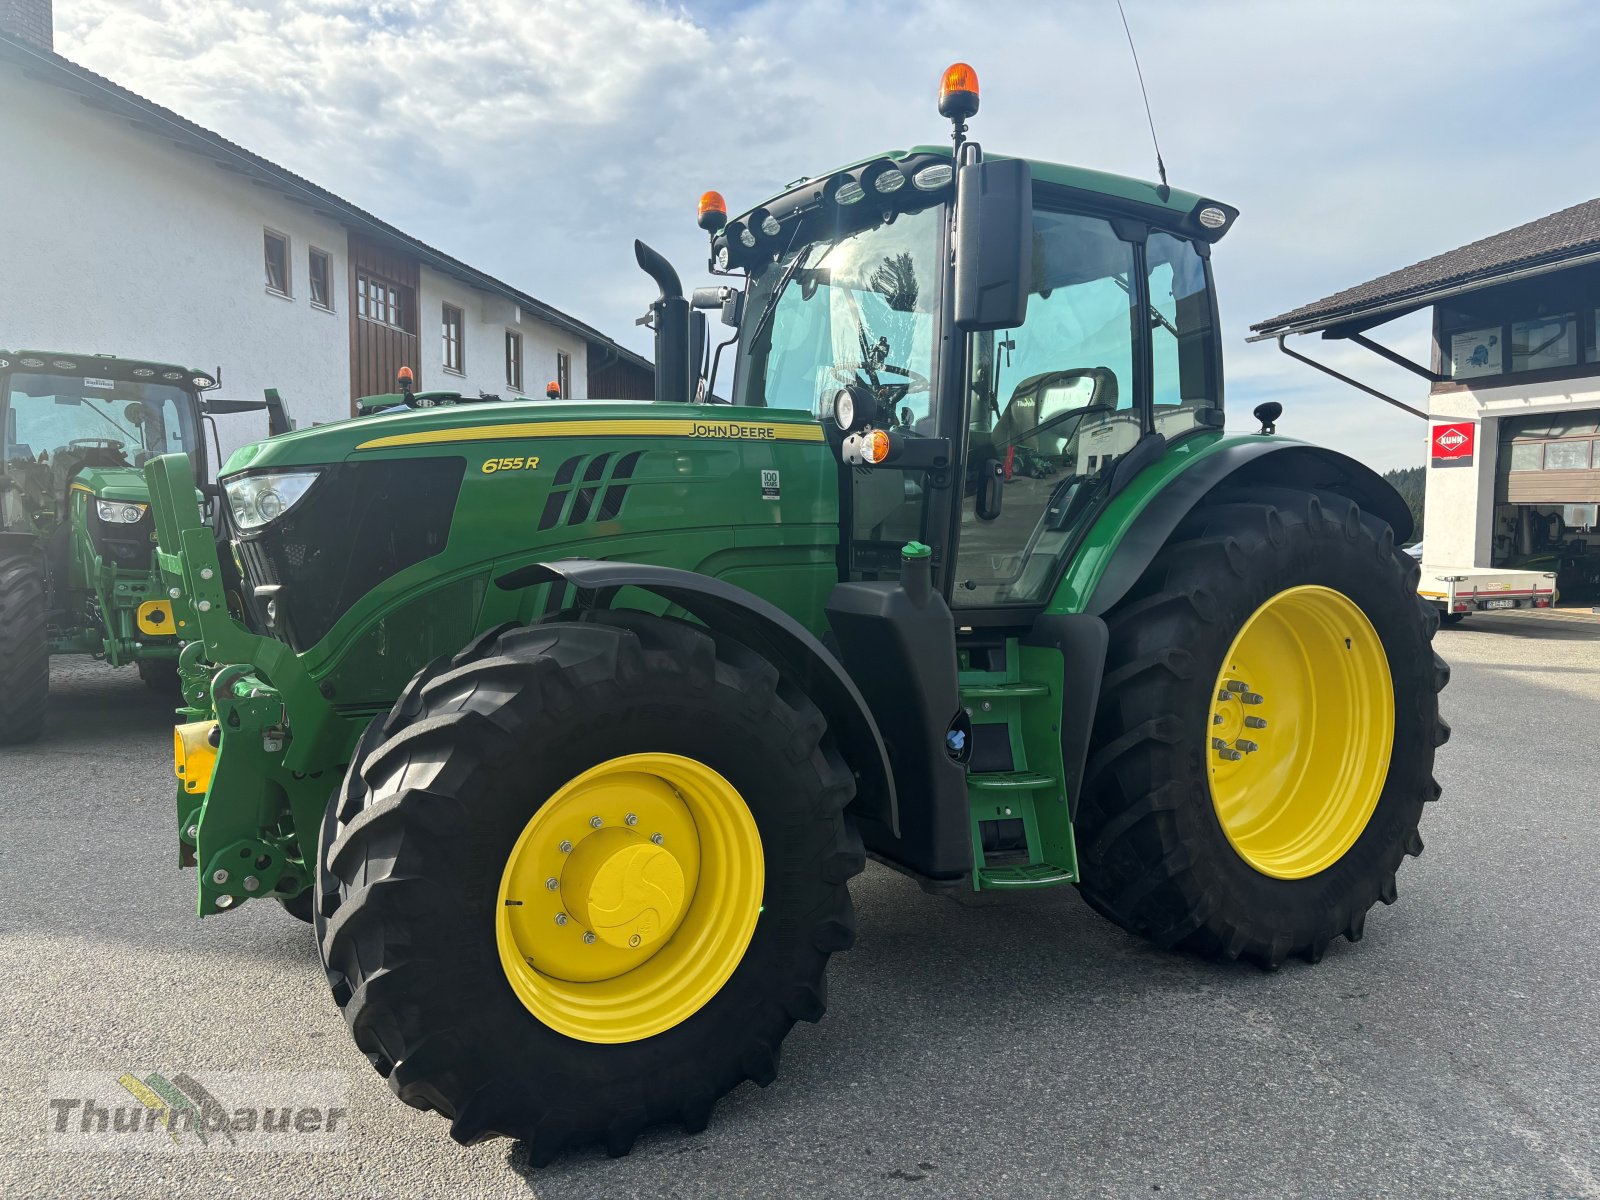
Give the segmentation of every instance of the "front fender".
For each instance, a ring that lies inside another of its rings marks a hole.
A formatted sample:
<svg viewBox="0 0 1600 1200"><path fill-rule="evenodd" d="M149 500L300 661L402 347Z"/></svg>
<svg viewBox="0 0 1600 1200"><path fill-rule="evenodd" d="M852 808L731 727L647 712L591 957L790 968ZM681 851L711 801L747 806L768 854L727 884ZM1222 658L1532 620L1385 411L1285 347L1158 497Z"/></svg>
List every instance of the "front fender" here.
<svg viewBox="0 0 1600 1200"><path fill-rule="evenodd" d="M863 816L882 822L899 835L898 806L886 745L863 697L835 657L795 619L760 597L717 578L679 569L637 563L579 559L567 559L521 567L494 580L505 591L556 582L593 594L604 606L620 587L634 587L657 595L720 633L727 634L767 660L815 702L838 740L840 752L858 777L858 794L851 807Z"/></svg>
<svg viewBox="0 0 1600 1200"><path fill-rule="evenodd" d="M1097 521L1084 545L1098 553L1081 554L1062 582L1050 611L1105 615L1128 593L1187 515L1212 490L1225 482L1329 492L1347 497L1392 527L1397 544L1409 540L1414 524L1404 500L1380 475L1351 457L1328 449L1273 436L1250 435L1218 440L1152 467L1119 495Z"/></svg>

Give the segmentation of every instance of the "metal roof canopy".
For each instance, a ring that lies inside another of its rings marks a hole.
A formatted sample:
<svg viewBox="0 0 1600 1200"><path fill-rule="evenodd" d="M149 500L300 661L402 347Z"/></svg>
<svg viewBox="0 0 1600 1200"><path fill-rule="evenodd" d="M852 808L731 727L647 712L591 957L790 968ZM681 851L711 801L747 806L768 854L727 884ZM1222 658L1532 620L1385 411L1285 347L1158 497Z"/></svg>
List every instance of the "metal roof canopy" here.
<svg viewBox="0 0 1600 1200"><path fill-rule="evenodd" d="M1579 204L1392 272L1251 326L1250 342L1275 339L1284 354L1424 420L1427 414L1287 347L1287 336L1320 333L1325 340L1349 340L1435 384L1449 379L1364 336L1369 329L1453 297L1578 266L1600 262L1600 198Z"/></svg>

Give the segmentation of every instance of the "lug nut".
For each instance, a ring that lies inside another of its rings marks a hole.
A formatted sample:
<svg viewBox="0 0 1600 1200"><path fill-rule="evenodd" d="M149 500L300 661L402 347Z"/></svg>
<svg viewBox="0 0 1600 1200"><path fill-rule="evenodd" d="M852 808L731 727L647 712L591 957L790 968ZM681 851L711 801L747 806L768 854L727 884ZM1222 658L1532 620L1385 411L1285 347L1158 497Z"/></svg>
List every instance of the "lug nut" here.
<svg viewBox="0 0 1600 1200"><path fill-rule="evenodd" d="M1217 698L1218 702L1225 702L1233 699L1233 693L1225 689L1218 691Z"/></svg>
<svg viewBox="0 0 1600 1200"><path fill-rule="evenodd" d="M1215 725L1224 723L1224 719L1220 713L1214 713L1212 719L1212 723Z"/></svg>
<svg viewBox="0 0 1600 1200"><path fill-rule="evenodd" d="M625 816L625 825L632 827L637 825L638 819L636 814L630 813Z"/></svg>
<svg viewBox="0 0 1600 1200"><path fill-rule="evenodd" d="M255 892L259 887L259 880L253 876L247 876L243 881L244 889L248 892Z"/></svg>
<svg viewBox="0 0 1600 1200"><path fill-rule="evenodd" d="M563 853L571 853L573 846L570 840L563 840L559 845L559 850Z"/></svg>
<svg viewBox="0 0 1600 1200"><path fill-rule="evenodd" d="M1228 680L1226 683L1227 690L1238 693L1242 693L1248 691L1248 684L1237 680Z"/></svg>
<svg viewBox="0 0 1600 1200"><path fill-rule="evenodd" d="M595 943L596 939L596 935L592 932L586 932L583 935L583 942L587 945L591 945Z"/></svg>
<svg viewBox="0 0 1600 1200"><path fill-rule="evenodd" d="M1236 739L1233 746L1238 750L1246 754L1251 753L1259 749L1258 744L1253 741L1246 739Z"/></svg>
<svg viewBox="0 0 1600 1200"><path fill-rule="evenodd" d="M555 877L549 877L545 882L546 889L553 891L558 889L559 885L559 880Z"/></svg>
<svg viewBox="0 0 1600 1200"><path fill-rule="evenodd" d="M1249 705L1258 705L1263 703L1263 697L1259 694L1251 692L1246 692L1241 695L1242 702Z"/></svg>
<svg viewBox="0 0 1600 1200"><path fill-rule="evenodd" d="M1217 737L1211 739L1212 749L1221 750L1227 748L1227 743L1223 738Z"/></svg>
<svg viewBox="0 0 1600 1200"><path fill-rule="evenodd" d="M1237 761L1241 759L1242 755L1239 751L1229 748L1225 748L1218 751L1219 756L1225 760L1230 761Z"/></svg>
<svg viewBox="0 0 1600 1200"><path fill-rule="evenodd" d="M226 884L229 878L229 872L225 869L219 869L214 872L212 877L215 884L220 886Z"/></svg>
<svg viewBox="0 0 1600 1200"><path fill-rule="evenodd" d="M1267 722L1264 718L1253 716L1246 716L1243 723L1246 727L1259 729L1267 727Z"/></svg>
<svg viewBox="0 0 1600 1200"><path fill-rule="evenodd" d="M662 834L658 832L651 835L650 840L654 845L662 845L664 842L664 838Z"/></svg>
<svg viewBox="0 0 1600 1200"><path fill-rule="evenodd" d="M557 913L555 917L555 923L559 926L565 926L568 922L568 916L563 912L561 913Z"/></svg>
<svg viewBox="0 0 1600 1200"><path fill-rule="evenodd" d="M602 818L597 815L591 818L590 823L590 827L597 829L601 828L603 824Z"/></svg>

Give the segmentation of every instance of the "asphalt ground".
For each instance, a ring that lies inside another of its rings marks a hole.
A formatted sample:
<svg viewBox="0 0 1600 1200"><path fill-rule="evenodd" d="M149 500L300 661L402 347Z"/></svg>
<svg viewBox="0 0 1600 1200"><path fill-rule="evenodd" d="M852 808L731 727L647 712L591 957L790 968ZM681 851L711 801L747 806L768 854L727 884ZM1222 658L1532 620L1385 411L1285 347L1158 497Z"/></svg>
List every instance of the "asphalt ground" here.
<svg viewBox="0 0 1600 1200"><path fill-rule="evenodd" d="M747 1084L721 1102L707 1133L653 1130L621 1161L588 1149L535 1171L517 1143L455 1146L439 1118L403 1107L364 1063L325 992L308 930L267 902L197 922L191 875L176 868L166 715L131 674L84 664L58 668L47 737L31 749L0 751L0 1063L0 1188L6 1196L881 1196L1411 1196L1600 1197L1600 890L1595 719L1600 692L1600 621L1541 614L1474 619L1438 641L1456 671L1443 705L1456 733L1438 761L1445 796L1424 815L1425 854L1401 870L1399 904L1373 912L1362 944L1336 943L1316 968L1294 960L1275 974L1160 954L1105 923L1068 891L982 897L964 904L924 895L913 883L874 865L854 886L862 933L855 951L834 959L827 1018L789 1037L778 1082L763 1091ZM329 1153L68 1153L48 1146L47 1076L69 1071L342 1071L353 1101L347 1145Z"/></svg>

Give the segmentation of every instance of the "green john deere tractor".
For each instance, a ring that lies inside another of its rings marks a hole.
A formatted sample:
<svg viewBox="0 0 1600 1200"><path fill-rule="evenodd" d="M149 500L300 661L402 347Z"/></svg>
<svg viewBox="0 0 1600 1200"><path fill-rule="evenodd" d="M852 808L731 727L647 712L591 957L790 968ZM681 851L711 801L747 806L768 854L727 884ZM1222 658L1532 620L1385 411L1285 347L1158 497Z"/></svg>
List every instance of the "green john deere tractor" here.
<svg viewBox="0 0 1600 1200"><path fill-rule="evenodd" d="M210 375L174 364L74 353L0 350L0 713L0 745L32 740L43 730L51 654L88 654L116 666L134 663L149 686L177 689L177 662L188 616L175 608L152 568L155 535L143 465L154 456L178 452L189 456L200 479L206 479L203 416L268 408L268 403L221 401L202 395L215 385Z"/></svg>
<svg viewBox="0 0 1600 1200"><path fill-rule="evenodd" d="M1062 165L985 157L964 135L977 89L957 70L940 96L956 145L887 153L794 185L729 223L714 193L701 204L721 285L684 296L672 267L641 244L637 256L655 282L656 402L419 406L302 431L239 451L223 470L222 538L248 584L243 622L226 613L214 533L199 522L185 458L150 465L163 577L196 611L200 636L182 655L190 718L176 731L181 857L199 868L199 912L211 915L263 896L312 906L327 978L358 1046L406 1103L445 1115L457 1140L523 1137L535 1162L591 1140L620 1155L652 1123L704 1127L718 1097L745 1079L769 1083L790 1026L823 1016L827 958L853 943L849 882L869 856L937 891L1077 887L1096 911L1161 947L1273 966L1361 936L1369 907L1392 900L1402 858L1419 853L1447 670L1429 646L1435 622L1413 593L1418 566L1395 550L1411 528L1401 497L1357 461L1270 432L1225 436L1212 253L1236 212L1201 196ZM738 331L731 383L704 378L704 312L717 309Z"/></svg>

